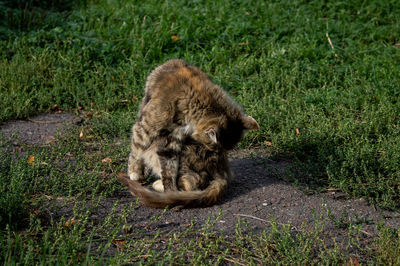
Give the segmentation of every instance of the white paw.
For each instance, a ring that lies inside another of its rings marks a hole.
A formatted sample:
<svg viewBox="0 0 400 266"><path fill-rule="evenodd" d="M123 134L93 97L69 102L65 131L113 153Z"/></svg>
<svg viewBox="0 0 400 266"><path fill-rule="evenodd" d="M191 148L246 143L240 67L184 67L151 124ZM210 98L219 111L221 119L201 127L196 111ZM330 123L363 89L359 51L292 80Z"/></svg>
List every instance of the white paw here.
<svg viewBox="0 0 400 266"><path fill-rule="evenodd" d="M164 192L164 187L162 183L162 180L160 179L156 181L152 184L153 189L159 192Z"/></svg>
<svg viewBox="0 0 400 266"><path fill-rule="evenodd" d="M139 180L139 176L138 175L134 173L130 173L129 176L130 180L136 181Z"/></svg>

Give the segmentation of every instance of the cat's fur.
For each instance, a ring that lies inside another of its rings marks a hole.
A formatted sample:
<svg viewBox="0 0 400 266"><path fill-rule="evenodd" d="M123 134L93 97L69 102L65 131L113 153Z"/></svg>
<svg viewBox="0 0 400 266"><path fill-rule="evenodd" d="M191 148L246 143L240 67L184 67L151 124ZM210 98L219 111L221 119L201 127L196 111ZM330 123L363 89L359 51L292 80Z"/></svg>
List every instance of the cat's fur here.
<svg viewBox="0 0 400 266"><path fill-rule="evenodd" d="M180 191L166 191L162 193L150 190L142 186L139 182L123 177L119 177L121 182L128 187L133 196L138 196L143 205L159 208L179 206L191 207L202 206L209 206L214 204L221 199L224 195L231 178L231 174L228 159L225 151L212 151L208 149L202 144L188 137L182 144L180 154L179 167L177 177L177 186ZM160 137L155 140L152 145L156 149L163 146L163 154L167 159L171 154L175 152L175 147L168 145L174 141L167 137ZM156 190L163 191L163 183L158 180L152 185ZM173 134L182 134L182 132L187 132L178 128ZM181 140L184 136L174 136Z"/></svg>
<svg viewBox="0 0 400 266"><path fill-rule="evenodd" d="M232 149L240 139L245 129L259 129L258 124L253 118L244 114L242 108L237 104L219 87L215 84L200 70L184 61L175 59L169 61L155 69L149 76L146 83L145 94L141 104L137 120L132 129L133 133L128 164L128 174L131 180L143 180L143 171L146 164L159 176L166 191L177 189L176 179L178 175L180 154L182 139L175 138L174 130L182 130L186 125L192 128L190 138L203 145L205 149L221 154L226 157L226 151ZM172 141L169 141L169 149L176 150L171 156L164 156L163 145L159 145L157 139L167 138L172 135ZM183 196L182 191L172 197L173 192L157 196L167 198ZM198 196L207 191L194 193ZM207 164L202 168L207 169Z"/></svg>

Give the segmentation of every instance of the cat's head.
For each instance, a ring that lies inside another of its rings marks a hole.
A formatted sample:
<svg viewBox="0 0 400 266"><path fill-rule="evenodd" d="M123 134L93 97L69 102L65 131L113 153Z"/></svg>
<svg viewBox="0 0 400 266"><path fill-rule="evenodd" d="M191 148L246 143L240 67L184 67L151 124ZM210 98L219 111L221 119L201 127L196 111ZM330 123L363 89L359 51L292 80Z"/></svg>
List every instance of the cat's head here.
<svg viewBox="0 0 400 266"><path fill-rule="evenodd" d="M206 148L213 151L222 150L229 150L233 148L240 140L243 134L244 130L254 130L259 129L259 126L255 119L250 116L243 114L239 118L235 119L230 119L225 116L214 117L207 119L203 119L199 122L195 128L192 138L206 146Z"/></svg>

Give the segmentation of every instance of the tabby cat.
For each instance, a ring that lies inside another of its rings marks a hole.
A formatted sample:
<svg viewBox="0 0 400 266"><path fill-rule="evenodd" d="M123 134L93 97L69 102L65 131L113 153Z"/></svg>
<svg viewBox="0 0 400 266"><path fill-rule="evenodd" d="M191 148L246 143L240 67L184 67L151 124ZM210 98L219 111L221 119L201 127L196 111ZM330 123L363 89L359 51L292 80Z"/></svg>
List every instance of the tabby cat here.
<svg viewBox="0 0 400 266"><path fill-rule="evenodd" d="M128 162L128 174L131 180L141 180L145 177L143 173L145 165L149 166L161 179L165 191L178 189L176 182L180 166L179 159L184 158L183 153L190 154L186 149L194 146L189 145L182 150L181 139L174 137L179 136L190 135L190 139L202 150L214 152L216 156L226 157L226 151L232 149L240 139L245 129L255 130L259 128L257 122L251 117L245 114L240 106L231 99L220 87L215 84L199 69L181 60L176 59L169 61L155 69L149 76L146 83L145 94L141 104L137 121L132 128L131 151ZM191 129L191 133L183 134L174 131L179 131ZM166 156L163 149L176 151ZM169 142L166 146L164 141L155 141L163 138ZM158 197L167 197L174 193L168 193ZM205 163L203 169L208 169Z"/></svg>
<svg viewBox="0 0 400 266"><path fill-rule="evenodd" d="M179 206L191 207L202 206L209 206L214 204L222 198L226 190L231 177L229 164L225 150L216 151L212 151L208 149L202 144L190 138L190 129L186 126L175 129L171 135L159 137L155 140L146 153L153 152L154 157L161 156L167 160L172 156L178 155L179 166L177 174L177 186L180 191L165 191L161 179L153 183L153 188L160 192L152 191L142 186L139 182L123 177L119 177L121 182L129 187L131 194L139 198L144 205L159 208ZM159 168L161 164L157 163L156 165L149 166L154 170Z"/></svg>

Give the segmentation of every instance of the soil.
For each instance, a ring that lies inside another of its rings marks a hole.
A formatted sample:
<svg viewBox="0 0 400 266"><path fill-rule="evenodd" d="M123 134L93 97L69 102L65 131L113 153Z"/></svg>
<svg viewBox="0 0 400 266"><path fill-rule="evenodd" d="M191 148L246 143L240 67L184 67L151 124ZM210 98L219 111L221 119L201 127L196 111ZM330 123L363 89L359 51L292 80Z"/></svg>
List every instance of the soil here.
<svg viewBox="0 0 400 266"><path fill-rule="evenodd" d="M210 219L216 222L212 230L223 231L228 235L233 234L239 218L246 221L248 230L259 232L270 227L271 216L280 224L291 224L291 230L301 230L302 224L307 223L312 226L317 216L325 219L325 233L340 240L346 237L345 225L351 222L361 227L361 234L367 241L377 234L376 226L380 221L390 227L400 228L400 213L382 210L371 205L363 199L352 199L342 192L334 190L316 194L308 195L298 188L282 179L291 164L286 161L274 161L269 158L268 154L261 150L236 150L229 155L234 178L228 190L227 196L221 203L211 207L191 209L175 209L169 210L163 214L163 210L140 206L129 216L127 222L137 229L141 228L149 232L156 232L159 228L162 233L169 233L183 230L193 222L195 228L201 228ZM34 117L29 120L8 122L0 126L1 131L5 137L13 139L16 146L25 144L32 145L50 144L55 139L57 134L61 134L81 121L79 117L65 113L57 114L49 113ZM127 192L103 200L96 218L101 219L109 214L114 202L119 201L120 208L136 200ZM65 215L72 214L72 207L64 206L57 215ZM157 215L161 216L158 220L150 219ZM18 137L12 134L19 132ZM330 214L328 218L328 209Z"/></svg>

